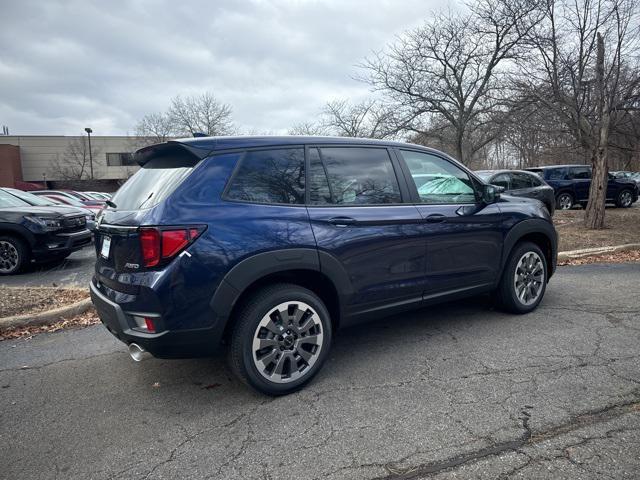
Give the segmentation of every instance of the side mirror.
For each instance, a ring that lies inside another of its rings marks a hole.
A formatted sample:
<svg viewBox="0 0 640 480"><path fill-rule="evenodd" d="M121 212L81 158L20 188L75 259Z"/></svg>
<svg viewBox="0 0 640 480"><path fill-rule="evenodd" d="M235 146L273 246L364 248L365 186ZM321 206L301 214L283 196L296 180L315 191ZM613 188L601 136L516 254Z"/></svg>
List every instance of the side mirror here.
<svg viewBox="0 0 640 480"><path fill-rule="evenodd" d="M502 187L490 184L484 184L482 192L482 201L487 204L495 203L500 196L500 194L506 190Z"/></svg>

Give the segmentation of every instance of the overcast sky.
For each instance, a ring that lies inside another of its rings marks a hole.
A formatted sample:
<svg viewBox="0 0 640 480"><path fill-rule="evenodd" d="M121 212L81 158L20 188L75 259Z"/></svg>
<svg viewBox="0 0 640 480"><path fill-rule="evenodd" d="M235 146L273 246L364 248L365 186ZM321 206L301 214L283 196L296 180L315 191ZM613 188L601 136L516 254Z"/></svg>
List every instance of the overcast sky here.
<svg viewBox="0 0 640 480"><path fill-rule="evenodd" d="M326 101L335 98L361 99L368 95L368 86L352 79L358 72L356 65L373 50L381 49L403 31L419 24L440 3L433 0L317 0L245 1L237 0L181 1L53 1L2 0L0 34L0 124L9 126L11 134L80 134L86 126L92 126L95 135L122 135L133 132L136 122L145 114L166 110L171 97L211 91L219 100L233 106L233 122L243 131L285 133L293 124L312 120Z"/></svg>

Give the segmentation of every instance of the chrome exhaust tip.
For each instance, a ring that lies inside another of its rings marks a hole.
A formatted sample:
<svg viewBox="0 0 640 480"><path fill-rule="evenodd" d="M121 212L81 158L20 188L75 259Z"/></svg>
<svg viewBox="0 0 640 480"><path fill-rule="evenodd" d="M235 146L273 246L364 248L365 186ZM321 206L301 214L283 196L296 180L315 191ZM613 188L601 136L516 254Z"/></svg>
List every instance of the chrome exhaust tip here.
<svg viewBox="0 0 640 480"><path fill-rule="evenodd" d="M129 343L128 350L129 354L134 361L139 362L144 358L144 354L146 353L146 350L139 345L135 343L131 343L130 345Z"/></svg>

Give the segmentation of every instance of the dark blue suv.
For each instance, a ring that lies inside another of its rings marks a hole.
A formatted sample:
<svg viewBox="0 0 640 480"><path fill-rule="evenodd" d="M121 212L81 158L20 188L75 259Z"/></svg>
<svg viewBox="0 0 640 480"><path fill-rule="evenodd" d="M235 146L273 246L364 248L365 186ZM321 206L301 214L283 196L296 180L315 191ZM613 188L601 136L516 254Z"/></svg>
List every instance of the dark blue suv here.
<svg viewBox="0 0 640 480"><path fill-rule="evenodd" d="M590 166L582 165L559 165L533 168L526 169L541 176L555 191L556 203L556 208L566 210L579 203L584 209L588 203L592 172ZM622 178L617 178L611 174L609 175L606 198L607 202L613 203L617 206L623 208L631 207L634 202L638 200L638 186L632 179Z"/></svg>
<svg viewBox="0 0 640 480"><path fill-rule="evenodd" d="M144 148L135 155L142 168L123 185L100 216L96 234L97 263L90 293L101 319L110 332L127 344L135 360L145 351L162 358L206 355L226 343L233 371L248 384L266 394L285 394L301 387L317 373L326 358L335 330L381 316L431 304L491 292L503 308L514 313L527 313L537 307L556 265L557 235L546 208L539 201L500 195L498 187L485 184L461 164L436 150L400 143L359 139L312 137L219 137L174 141Z"/></svg>

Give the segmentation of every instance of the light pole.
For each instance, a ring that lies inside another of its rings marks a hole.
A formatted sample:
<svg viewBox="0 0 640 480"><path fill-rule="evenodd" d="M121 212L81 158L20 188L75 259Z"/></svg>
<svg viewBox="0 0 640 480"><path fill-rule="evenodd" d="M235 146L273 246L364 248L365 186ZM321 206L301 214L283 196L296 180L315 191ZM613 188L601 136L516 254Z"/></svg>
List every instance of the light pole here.
<svg viewBox="0 0 640 480"><path fill-rule="evenodd" d="M92 180L94 178L93 167L92 156L91 141L91 137L92 129L86 126L85 131L88 135L89 156L90 158L90 176Z"/></svg>

